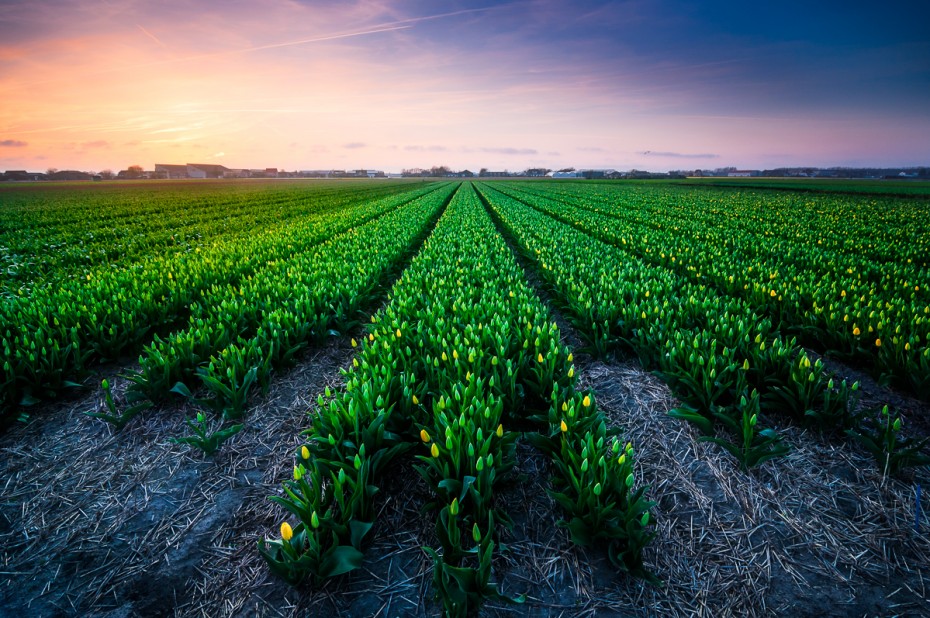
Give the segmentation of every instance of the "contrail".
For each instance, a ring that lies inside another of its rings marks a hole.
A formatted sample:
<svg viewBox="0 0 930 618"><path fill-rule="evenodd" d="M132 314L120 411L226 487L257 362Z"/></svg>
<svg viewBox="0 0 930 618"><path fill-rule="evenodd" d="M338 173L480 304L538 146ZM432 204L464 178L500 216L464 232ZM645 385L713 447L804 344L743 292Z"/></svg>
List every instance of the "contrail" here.
<svg viewBox="0 0 930 618"><path fill-rule="evenodd" d="M293 41L229 50L220 51L161 60L138 64L128 67L116 67L91 71L86 71L74 76L83 78L89 75L101 75L181 62L246 53L270 49L363 36L386 32L410 29L413 25L395 25L397 26L379 27L367 30L340 34L323 36ZM13 85L2 91L9 91L19 87L28 87L42 84L59 82L61 79L51 79ZM140 29L152 38L161 43L156 37L137 24ZM420 18L421 21L429 18Z"/></svg>
<svg viewBox="0 0 930 618"><path fill-rule="evenodd" d="M188 60L230 54L244 53L306 44L347 38L367 35L385 32L403 30L412 28L412 25L399 25L401 26L383 27L364 31L342 34L325 36L299 40L232 50L210 53L184 58L184 60Z"/></svg>
<svg viewBox="0 0 930 618"><path fill-rule="evenodd" d="M136 24L139 29L148 37L154 41L160 46L167 50L168 48L164 43L153 34L141 25L140 24Z"/></svg>
<svg viewBox="0 0 930 618"><path fill-rule="evenodd" d="M378 25L370 29L353 32L323 36L238 49L220 51L160 60L134 65L130 67L117 67L80 72L79 78L83 78L89 75L101 75L148 67L158 66L194 60L218 57L301 45L370 35L374 34L411 29L417 23L502 8L502 5L462 10L439 14L399 20ZM0 92L7 92L18 87L29 87L41 84L60 82L60 78L11 85ZM159 39L141 25L135 24L143 33L170 52L169 48Z"/></svg>

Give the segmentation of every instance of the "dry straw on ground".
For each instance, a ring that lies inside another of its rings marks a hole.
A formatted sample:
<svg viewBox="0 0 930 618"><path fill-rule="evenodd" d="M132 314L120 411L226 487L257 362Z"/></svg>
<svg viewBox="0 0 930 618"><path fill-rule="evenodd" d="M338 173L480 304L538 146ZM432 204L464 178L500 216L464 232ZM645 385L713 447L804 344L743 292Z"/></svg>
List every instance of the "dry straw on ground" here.
<svg viewBox="0 0 930 618"><path fill-rule="evenodd" d="M336 389L352 349L342 343L308 355L300 366L276 379L271 393L249 412L245 428L210 460L166 439L184 432L185 406L148 412L118 433L80 413L99 403L97 397L38 413L32 423L0 436L2 495L0 503L0 606L22 615L185 616L426 616L438 613L430 601L430 565L420 547L435 545L432 514L419 512L429 494L408 460L399 462L386 479L378 521L371 534L365 568L317 588L290 588L270 575L254 546L258 537L273 534L285 513L267 499L289 473L307 411L327 384ZM675 402L664 385L633 363L597 361L575 354L583 386L594 389L599 409L637 445L638 475L656 502L657 537L647 550L646 563L666 584L657 588L614 571L599 548L579 549L556 524L560 513L546 493L550 464L527 444L520 444L515 479L505 486L499 501L515 518L514 530L501 539L508 547L495 564L496 577L508 593L527 593L525 606L489 604L482 613L489 616L607 616L930 615L926 578L930 554L927 525L914 531L916 482L927 484L926 473L903 480L882 479L873 462L854 447L791 427L779 427L793 448L790 455L746 474L718 447L698 442L694 429L665 415Z"/></svg>

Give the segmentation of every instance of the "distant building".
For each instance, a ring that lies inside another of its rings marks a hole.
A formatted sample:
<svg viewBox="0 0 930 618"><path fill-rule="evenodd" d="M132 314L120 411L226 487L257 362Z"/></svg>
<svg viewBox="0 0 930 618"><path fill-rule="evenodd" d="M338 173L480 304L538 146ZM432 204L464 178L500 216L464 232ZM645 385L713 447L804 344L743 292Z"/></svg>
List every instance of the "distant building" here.
<svg viewBox="0 0 930 618"><path fill-rule="evenodd" d="M219 178L223 178L226 172L229 171L225 166L213 164L192 164L188 163L186 166L189 179L190 178L198 178L203 179L210 178L214 179Z"/></svg>
<svg viewBox="0 0 930 618"><path fill-rule="evenodd" d="M730 171L727 174L728 177L751 177L759 175L759 171L755 170L736 170Z"/></svg>
<svg viewBox="0 0 930 618"><path fill-rule="evenodd" d="M2 175L2 180L9 181L31 181L46 180L47 178L46 174L39 172L28 172L24 170L7 170Z"/></svg>
<svg viewBox="0 0 930 618"><path fill-rule="evenodd" d="M164 179L184 179L189 178L187 165L161 164L155 164L155 170L156 174L164 174Z"/></svg>

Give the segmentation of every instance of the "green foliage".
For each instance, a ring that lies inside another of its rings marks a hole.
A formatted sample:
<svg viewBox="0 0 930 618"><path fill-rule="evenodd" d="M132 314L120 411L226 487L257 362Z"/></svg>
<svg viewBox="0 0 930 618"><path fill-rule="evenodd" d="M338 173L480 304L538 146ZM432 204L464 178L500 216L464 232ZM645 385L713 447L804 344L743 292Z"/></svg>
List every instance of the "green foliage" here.
<svg viewBox="0 0 930 618"><path fill-rule="evenodd" d="M113 398L111 387L108 380L104 379L101 384L102 389L104 393L104 403L108 411L106 412L85 412L88 416L102 420L110 424L118 431L122 430L130 420L143 411L151 407L152 403L146 400L139 401L129 406L124 410L120 411L117 406ZM127 396L132 397L131 393Z"/></svg>
<svg viewBox="0 0 930 618"><path fill-rule="evenodd" d="M378 277L413 240L442 202L441 185L431 184L372 191L320 189L320 193L294 188L281 193L232 195L227 199L193 199L170 191L145 197L128 207L97 201L92 217L86 214L82 203L60 204L37 209L26 201L19 210L4 203L4 225L0 227L0 268L10 256L17 260L16 278L0 283L0 405L6 410L56 396L83 378L93 363L135 353L147 343L132 389L157 402L180 380L193 387L197 371L225 347L262 331L277 345L272 364L286 362L303 343L299 335L325 336L327 322L341 322L369 298ZM392 217L397 228L380 243L370 241ZM306 289L301 297L293 294L300 288L296 274L306 271L309 279L299 279ZM293 331L293 339L279 343L274 333ZM91 204L104 197L81 191ZM358 273L346 264L367 266ZM348 272L332 271L336 263ZM130 251L112 253L111 246ZM308 324L304 332L293 323Z"/></svg>
<svg viewBox="0 0 930 618"><path fill-rule="evenodd" d="M884 406L877 418L869 419L858 428L847 430L847 434L865 448L874 458L884 476L895 475L907 467L930 465L930 456L922 451L930 442L930 437L919 440L910 440L900 435L903 422L899 415L891 414L888 406Z"/></svg>
<svg viewBox="0 0 930 618"><path fill-rule="evenodd" d="M519 604L525 601L525 595L511 596L502 593L496 584L491 582L493 553L495 548L493 537L495 519L490 514L483 533L477 522L472 525L470 542L475 543L471 549L464 550L460 540L457 509L450 505L442 509L437 524L437 533L440 539L447 539L442 545L450 547L441 554L432 548L423 549L433 560L433 585L437 600L441 603L443 617L462 618L473 615L486 600L498 600ZM454 537L454 542L447 540Z"/></svg>
<svg viewBox="0 0 930 618"><path fill-rule="evenodd" d="M759 429L757 425L760 408L760 399L757 391L753 391L748 398L744 395L740 399L738 415L731 415L729 411L714 411L716 415L738 439L735 443L723 437L703 436L699 440L712 442L719 445L736 458L742 470L746 471L769 460L786 455L790 450L787 446L781 443L781 439L773 429Z"/></svg>
<svg viewBox="0 0 930 618"><path fill-rule="evenodd" d="M568 260L570 268L580 264L582 278L600 270L600 261L614 262L616 275L634 284L618 291L608 275L587 289L576 284L566 302L573 306L573 321L589 341L627 340L632 347L655 363L654 353L642 339L634 316L641 315L667 333L664 299L688 315L694 303L738 301L730 306L755 314L748 325L767 319L784 335L798 335L802 345L823 349L873 367L874 374L925 399L930 398L930 286L928 279L930 228L923 203L905 199L802 194L766 191L616 184L562 183L556 186L524 183L482 185L495 208L510 211L501 218L508 219L522 209L511 206L516 201L583 234L560 233L564 242L550 245L537 236L522 249L553 267L566 260L558 253L590 253L592 237L610 247L607 256ZM543 268L543 275L561 289L572 279ZM608 324L621 323L620 332L602 330L605 319ZM521 235L529 235L522 227L534 216L521 213ZM653 291L653 303L643 302L644 291ZM721 312L716 307L705 314L713 321ZM625 303L603 303L608 298L623 298Z"/></svg>
<svg viewBox="0 0 930 618"><path fill-rule="evenodd" d="M522 271L471 187L464 186L455 195L430 237L390 293L391 302L373 317L357 353L345 375L346 392L319 398L302 463L309 470L339 470L350 481L362 441L370 458L407 446L417 452L417 469L433 496L426 508L436 511L439 548L425 548L433 560L434 589L446 615L461 616L478 610L484 600L504 598L492 581L492 563L500 527L511 522L505 506L495 503L501 481L513 470L517 426L548 428L559 413L553 402L572 400L572 406L585 407L574 423L580 439L602 439L608 433L589 396L574 395L575 378L572 353L560 343L560 333L541 301L528 286ZM592 538L599 538L597 528L608 521L609 555L630 571L643 575L641 552L650 535L640 533L648 525L650 504L643 499L644 488L604 481L597 497L571 507L574 530L588 526ZM307 512L325 513L343 526L356 508L325 492L343 481L329 474L308 482L309 496L296 500L299 493L286 485L283 506L300 517L305 531ZM348 545L343 530L311 547L327 548ZM376 484L380 471L371 473L368 483Z"/></svg>
<svg viewBox="0 0 930 618"><path fill-rule="evenodd" d="M484 198L525 256L532 260L544 282L583 336L605 349L624 349L636 353L647 368L654 369L671 387L683 404L670 415L694 423L705 436L715 436L718 425L740 437L732 444L722 434L718 444L737 454L741 464L750 466L784 451L771 430L750 430L749 422L755 413L743 414L742 398L754 390L759 396L758 407L754 395L750 406L825 430L843 429L855 424L856 387L833 379L819 360L812 363L795 338L785 338L773 324L781 324L784 318L728 287L732 276L721 277L719 286L709 285L704 271L726 266L729 255L715 255L714 263L707 263L686 244L690 239L652 226L656 213L644 214L640 203L623 212L601 202L595 193L585 200L574 194L570 184L541 190L534 185L480 185ZM766 288L766 304L772 299L771 288ZM695 229L700 240L709 235Z"/></svg>
<svg viewBox="0 0 930 618"><path fill-rule="evenodd" d="M173 443L186 444L199 449L206 455L211 455L228 439L242 430L244 426L239 424L211 431L211 425L202 412L198 412L194 419L187 419L186 422L194 435L177 438L169 438Z"/></svg>

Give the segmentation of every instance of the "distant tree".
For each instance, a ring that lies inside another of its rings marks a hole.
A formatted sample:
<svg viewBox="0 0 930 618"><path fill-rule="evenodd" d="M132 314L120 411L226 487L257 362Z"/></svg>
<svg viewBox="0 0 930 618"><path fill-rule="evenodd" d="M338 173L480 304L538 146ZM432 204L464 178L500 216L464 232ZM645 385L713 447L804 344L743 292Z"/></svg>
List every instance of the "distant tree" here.
<svg viewBox="0 0 930 618"><path fill-rule="evenodd" d="M430 170L430 175L434 177L444 177L448 175L451 171L449 167L442 165L444 166L433 166Z"/></svg>
<svg viewBox="0 0 930 618"><path fill-rule="evenodd" d="M563 173L568 173L576 171L577 170L573 167L567 167L569 168L564 168L557 171Z"/></svg>
<svg viewBox="0 0 930 618"><path fill-rule="evenodd" d="M103 169L105 170L101 170L99 174L103 179L108 180L112 179L114 176L114 172L110 169Z"/></svg>
<svg viewBox="0 0 930 618"><path fill-rule="evenodd" d="M48 169L47 167L46 173L49 177L57 173L58 169L53 167L49 167Z"/></svg>
<svg viewBox="0 0 930 618"><path fill-rule="evenodd" d="M127 170L127 177L130 178L137 179L142 177L143 169L140 165L131 165Z"/></svg>
<svg viewBox="0 0 930 618"><path fill-rule="evenodd" d="M483 177L487 176L488 173L488 169L486 168L481 168L479 171L478 175L479 177Z"/></svg>

